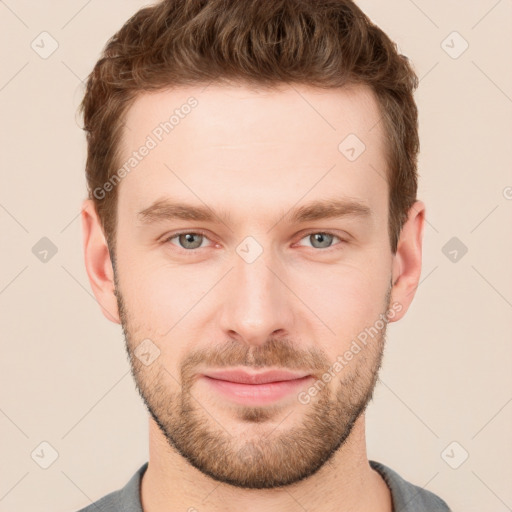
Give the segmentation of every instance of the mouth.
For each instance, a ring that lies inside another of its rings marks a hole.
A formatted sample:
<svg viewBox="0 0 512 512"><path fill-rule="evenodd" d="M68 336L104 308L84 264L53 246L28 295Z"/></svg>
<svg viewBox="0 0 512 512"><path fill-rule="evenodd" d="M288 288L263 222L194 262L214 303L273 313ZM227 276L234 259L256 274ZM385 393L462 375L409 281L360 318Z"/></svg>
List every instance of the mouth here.
<svg viewBox="0 0 512 512"><path fill-rule="evenodd" d="M284 370L273 370L257 373L249 373L243 370L234 370L212 371L201 375L202 379L207 383L212 390L233 402L244 405L264 405L272 403L298 392L300 388L308 384L313 378L311 374L289 372Z"/></svg>

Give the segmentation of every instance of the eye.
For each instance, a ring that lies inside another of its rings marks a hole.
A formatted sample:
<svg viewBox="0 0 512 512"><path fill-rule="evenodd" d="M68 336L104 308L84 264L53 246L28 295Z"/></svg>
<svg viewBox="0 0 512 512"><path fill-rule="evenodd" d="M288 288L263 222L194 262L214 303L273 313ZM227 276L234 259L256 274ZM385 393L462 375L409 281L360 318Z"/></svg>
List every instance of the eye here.
<svg viewBox="0 0 512 512"><path fill-rule="evenodd" d="M186 231L172 234L164 239L165 243L169 242L188 252L193 252L194 250L206 247L205 242L210 240L205 233L198 231ZM327 232L319 232L317 231L306 234L301 240L301 241L306 239L310 241L310 247L317 249L327 250L334 246L339 244L332 244L335 239L339 240L340 244L346 241L333 233ZM176 239L177 243L172 241Z"/></svg>
<svg viewBox="0 0 512 512"><path fill-rule="evenodd" d="M342 243L345 241L336 235L332 233L326 232L311 232L302 238L301 240L307 239L311 241L311 247L318 249L328 249L332 247L333 239L338 239Z"/></svg>
<svg viewBox="0 0 512 512"><path fill-rule="evenodd" d="M182 232L178 233L175 233L165 239L164 241L173 243L173 245L178 245L179 248L190 251L201 248L205 240L209 240L204 233L198 232ZM171 241L177 238L178 244L175 244Z"/></svg>

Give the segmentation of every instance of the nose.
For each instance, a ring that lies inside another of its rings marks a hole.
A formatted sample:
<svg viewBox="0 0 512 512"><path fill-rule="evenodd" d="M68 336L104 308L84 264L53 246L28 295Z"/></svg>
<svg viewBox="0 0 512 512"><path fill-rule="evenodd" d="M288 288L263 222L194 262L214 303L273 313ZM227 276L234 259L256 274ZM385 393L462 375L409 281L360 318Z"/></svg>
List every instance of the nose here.
<svg viewBox="0 0 512 512"><path fill-rule="evenodd" d="M222 301L221 330L228 337L249 345L262 345L272 336L288 337L293 330L294 324L294 309L293 293L288 289L286 284L288 280L284 266L279 264L276 258L266 257L265 251L254 261L249 263L237 254L234 255L234 267L224 285Z"/></svg>

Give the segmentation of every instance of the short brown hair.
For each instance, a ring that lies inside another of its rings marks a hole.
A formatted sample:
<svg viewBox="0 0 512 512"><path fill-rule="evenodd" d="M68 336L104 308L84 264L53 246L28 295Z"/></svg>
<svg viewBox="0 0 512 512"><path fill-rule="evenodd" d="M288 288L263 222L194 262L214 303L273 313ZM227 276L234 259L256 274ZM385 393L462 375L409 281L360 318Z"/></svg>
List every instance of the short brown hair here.
<svg viewBox="0 0 512 512"><path fill-rule="evenodd" d="M333 88L351 84L365 84L376 94L387 142L386 162L389 191L389 233L391 249L395 254L401 230L417 194L417 156L419 149L417 110L413 95L418 79L408 59L397 51L397 45L350 0L165 0L141 9L107 42L101 57L88 77L85 94L80 106L87 138L86 174L89 197L93 200L112 254L115 246L117 186L99 200L93 191L107 182L120 166L120 151L123 123L127 111L139 94L152 90L162 90L173 86L236 82L253 86L270 87L288 83Z"/></svg>

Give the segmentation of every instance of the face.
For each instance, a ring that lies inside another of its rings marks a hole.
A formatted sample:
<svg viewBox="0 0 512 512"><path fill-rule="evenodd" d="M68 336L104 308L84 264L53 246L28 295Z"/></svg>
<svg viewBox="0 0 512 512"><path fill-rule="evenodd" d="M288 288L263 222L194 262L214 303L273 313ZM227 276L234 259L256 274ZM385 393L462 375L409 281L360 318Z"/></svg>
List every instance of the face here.
<svg viewBox="0 0 512 512"><path fill-rule="evenodd" d="M371 398L380 366L388 318L399 306L390 303L393 259L387 227L388 199L383 135L376 101L370 91L364 87L322 90L298 85L271 91L213 85L179 89L141 95L127 113L122 150L126 162L138 152L118 187L115 281L117 304L136 384L152 418L171 447L207 476L239 487L268 488L297 482L316 472L342 446Z"/></svg>

